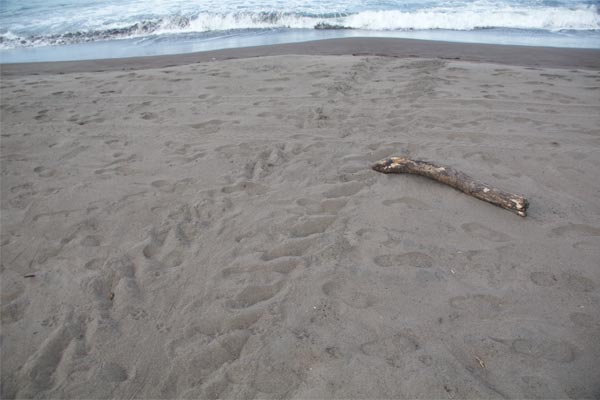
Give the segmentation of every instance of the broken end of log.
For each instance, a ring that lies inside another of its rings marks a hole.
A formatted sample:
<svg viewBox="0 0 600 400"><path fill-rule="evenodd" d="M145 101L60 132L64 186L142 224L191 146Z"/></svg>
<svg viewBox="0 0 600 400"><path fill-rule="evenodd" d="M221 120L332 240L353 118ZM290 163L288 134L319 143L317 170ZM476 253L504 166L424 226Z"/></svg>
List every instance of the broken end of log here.
<svg viewBox="0 0 600 400"><path fill-rule="evenodd" d="M372 165L372 169L378 172L385 173L398 173L399 169L405 167L411 160L405 158L399 157L389 157L376 162Z"/></svg>
<svg viewBox="0 0 600 400"><path fill-rule="evenodd" d="M527 199L521 196L517 196L514 198L510 200L515 204L515 211L519 216L526 217L527 213L527 208L529 207L529 203Z"/></svg>

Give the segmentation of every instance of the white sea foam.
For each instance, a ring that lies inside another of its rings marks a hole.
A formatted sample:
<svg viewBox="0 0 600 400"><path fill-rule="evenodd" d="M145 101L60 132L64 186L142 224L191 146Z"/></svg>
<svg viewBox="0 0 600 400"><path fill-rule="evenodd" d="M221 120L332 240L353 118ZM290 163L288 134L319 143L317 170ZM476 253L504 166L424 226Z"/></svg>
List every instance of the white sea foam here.
<svg viewBox="0 0 600 400"><path fill-rule="evenodd" d="M600 16L595 7L590 7L575 9L556 8L536 9L505 7L491 10L484 13L469 9L453 9L441 8L412 12L390 11L365 11L342 19L340 23L345 26L353 28L375 30L386 30L409 29L419 30L434 29L467 30L486 28L531 29L540 29L553 31L562 30L587 30L600 29Z"/></svg>
<svg viewBox="0 0 600 400"><path fill-rule="evenodd" d="M324 9L323 3L313 2L311 6L289 3L283 8L268 8L269 0L256 4L231 1L219 3L214 0L212 7L219 12L208 11L194 3L172 0L162 3L152 3L152 13L147 13L141 2L128 3L127 7L120 4L95 10L89 7L76 14L54 14L45 19L31 19L31 28L13 18L1 18L9 22L3 33L0 29L0 49L58 44L66 44L160 35L225 31L271 29L356 29L373 31L424 30L448 30L465 31L490 28L555 31L600 31L600 14L597 5L555 6L533 6L526 2L506 1L486 1L464 2L453 0L438 2L436 6L409 7L400 1L395 9L374 9L358 10L359 5L350 1L351 7L333 2L330 9Z"/></svg>

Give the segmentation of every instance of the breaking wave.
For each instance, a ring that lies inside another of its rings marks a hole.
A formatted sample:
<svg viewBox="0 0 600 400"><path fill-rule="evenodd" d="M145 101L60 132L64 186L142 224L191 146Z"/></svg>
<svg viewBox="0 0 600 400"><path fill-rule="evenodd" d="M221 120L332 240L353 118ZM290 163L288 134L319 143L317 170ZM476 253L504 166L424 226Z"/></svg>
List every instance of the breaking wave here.
<svg viewBox="0 0 600 400"><path fill-rule="evenodd" d="M134 23L112 24L109 28L101 24L95 29L68 30L59 33L30 35L21 35L9 30L0 33L0 49L79 43L108 40L125 39L161 35L223 31L275 29L353 29L383 31L414 30L457 30L461 31L494 28L557 31L600 31L600 14L597 5L579 6L574 8L560 7L548 7L540 8L506 5L489 9L465 6L460 8L442 7L404 11L399 10L367 11L352 13L315 14L287 12L248 12L202 13L143 19Z"/></svg>

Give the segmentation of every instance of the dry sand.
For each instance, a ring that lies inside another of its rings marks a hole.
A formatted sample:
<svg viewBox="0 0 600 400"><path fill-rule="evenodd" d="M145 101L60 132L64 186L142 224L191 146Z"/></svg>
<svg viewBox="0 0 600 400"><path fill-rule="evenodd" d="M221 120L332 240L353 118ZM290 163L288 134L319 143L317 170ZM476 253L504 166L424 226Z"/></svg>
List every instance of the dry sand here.
<svg viewBox="0 0 600 400"><path fill-rule="evenodd" d="M283 55L134 70L31 75L5 74L2 79L1 161L2 398L585 398L600 396L600 74L597 70L539 68L435 59L370 56ZM384 156L402 154L448 164L504 190L525 194L532 201L528 218L523 218L421 177L377 174L368 166Z"/></svg>

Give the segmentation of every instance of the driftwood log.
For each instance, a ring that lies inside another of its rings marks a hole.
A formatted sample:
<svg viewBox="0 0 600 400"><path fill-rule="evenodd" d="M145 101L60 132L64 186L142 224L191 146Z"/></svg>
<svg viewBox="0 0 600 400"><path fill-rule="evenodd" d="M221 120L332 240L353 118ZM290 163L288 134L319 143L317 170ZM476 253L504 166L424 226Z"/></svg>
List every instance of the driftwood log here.
<svg viewBox="0 0 600 400"><path fill-rule="evenodd" d="M516 213L524 218L529 204L527 199L522 196L502 191L485 184L475 181L469 176L450 167L438 165L427 161L419 160L413 160L402 157L389 157L375 163L372 167L375 171L386 173L406 173L424 176L450 186L479 199Z"/></svg>

